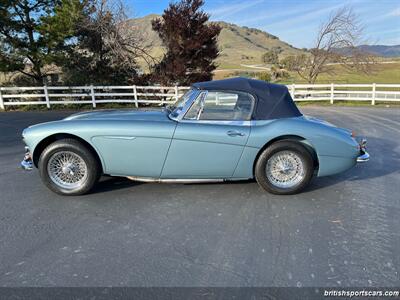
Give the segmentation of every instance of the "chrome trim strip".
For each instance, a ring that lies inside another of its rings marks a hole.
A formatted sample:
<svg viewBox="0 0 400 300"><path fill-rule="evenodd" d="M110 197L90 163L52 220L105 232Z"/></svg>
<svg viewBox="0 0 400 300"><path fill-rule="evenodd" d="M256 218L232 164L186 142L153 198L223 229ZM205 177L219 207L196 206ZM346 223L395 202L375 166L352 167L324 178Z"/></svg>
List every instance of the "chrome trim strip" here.
<svg viewBox="0 0 400 300"><path fill-rule="evenodd" d="M125 177L127 178L134 181L146 182L167 183L208 183L217 182L232 181L247 180L248 178L219 178L201 179L203 178L195 179L189 179L184 178L180 179L165 179L148 177L130 176Z"/></svg>
<svg viewBox="0 0 400 300"><path fill-rule="evenodd" d="M109 139L117 139L128 140L132 140L136 138L137 137L131 136L98 136L101 137Z"/></svg>
<svg viewBox="0 0 400 300"><path fill-rule="evenodd" d="M252 122L253 121L230 121L206 120L188 120L184 119L180 122L183 123L187 123L206 124L225 125L244 126L251 126Z"/></svg>

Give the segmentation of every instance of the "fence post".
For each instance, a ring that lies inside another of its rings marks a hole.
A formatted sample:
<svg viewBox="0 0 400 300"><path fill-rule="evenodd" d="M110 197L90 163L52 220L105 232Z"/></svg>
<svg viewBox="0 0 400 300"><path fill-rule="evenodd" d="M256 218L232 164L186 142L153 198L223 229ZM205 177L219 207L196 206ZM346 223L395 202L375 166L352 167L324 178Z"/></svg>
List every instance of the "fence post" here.
<svg viewBox="0 0 400 300"><path fill-rule="evenodd" d="M331 83L330 92L330 104L333 104L334 102L334 83Z"/></svg>
<svg viewBox="0 0 400 300"><path fill-rule="evenodd" d="M44 89L46 104L47 108L50 108L50 102L48 93L48 89L46 85L45 84Z"/></svg>
<svg viewBox="0 0 400 300"><path fill-rule="evenodd" d="M2 95L2 91L0 87L0 109L4 110L5 109L3 96Z"/></svg>
<svg viewBox="0 0 400 300"><path fill-rule="evenodd" d="M137 89L135 84L133 87L134 97L135 103L135 107L138 108L138 104Z"/></svg>
<svg viewBox="0 0 400 300"><path fill-rule="evenodd" d="M161 96L161 106L165 105L164 104L164 100L166 100L165 96ZM160 89L160 93L167 93L168 91L169 90L164 91L164 89ZM156 93L155 91L154 94Z"/></svg>
<svg viewBox="0 0 400 300"><path fill-rule="evenodd" d="M177 102L179 98L178 90L178 86L175 86L175 96Z"/></svg>
<svg viewBox="0 0 400 300"><path fill-rule="evenodd" d="M290 92L293 99L294 101L295 97L295 84L292 84L291 87L291 92Z"/></svg>
<svg viewBox="0 0 400 300"><path fill-rule="evenodd" d="M93 85L90 86L91 94L93 108L96 108L95 94Z"/></svg>
<svg viewBox="0 0 400 300"><path fill-rule="evenodd" d="M94 93L94 88L92 83L90 86L90 96L92 96L92 102L93 108L96 108L96 97Z"/></svg>
<svg viewBox="0 0 400 300"><path fill-rule="evenodd" d="M373 83L372 86L372 98L371 105L375 105L376 91L376 83Z"/></svg>

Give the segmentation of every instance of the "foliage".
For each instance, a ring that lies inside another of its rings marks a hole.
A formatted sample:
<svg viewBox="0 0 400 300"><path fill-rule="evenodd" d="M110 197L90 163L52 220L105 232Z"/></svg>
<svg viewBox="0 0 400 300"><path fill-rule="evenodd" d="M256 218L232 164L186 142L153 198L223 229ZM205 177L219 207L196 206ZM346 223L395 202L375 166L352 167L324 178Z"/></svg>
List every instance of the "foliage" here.
<svg viewBox="0 0 400 300"><path fill-rule="evenodd" d="M13 72L17 71L34 80L36 84L43 84L43 80L47 73L43 68L46 65L50 65L61 59L74 33L73 27L78 18L83 5L80 0L33 0L29 1L25 0L0 0L0 71L7 72Z"/></svg>
<svg viewBox="0 0 400 300"><path fill-rule="evenodd" d="M274 82L278 81L287 80L290 76L288 71L279 67L273 66L271 69L271 80Z"/></svg>
<svg viewBox="0 0 400 300"><path fill-rule="evenodd" d="M262 62L268 64L277 64L279 61L278 55L277 51L271 50L269 51L268 51L262 55Z"/></svg>
<svg viewBox="0 0 400 300"><path fill-rule="evenodd" d="M297 59L301 58L302 60L306 60L307 58L305 54L301 54L303 55L294 56L296 55L291 55L286 57L281 60L280 61L280 65L282 66L289 71L295 71L298 64Z"/></svg>
<svg viewBox="0 0 400 300"><path fill-rule="evenodd" d="M267 81L267 82L271 82L271 80L272 78L270 73L268 72L260 72L257 74L257 78L260 80Z"/></svg>
<svg viewBox="0 0 400 300"><path fill-rule="evenodd" d="M164 84L174 84L187 85L197 81L212 80L212 73L216 68L214 61L218 56L217 38L221 30L220 26L213 24L206 24L210 16L200 9L204 5L204 0L182 0L177 3L171 3L164 12L161 19L157 19L152 22L152 27L158 34L167 50L161 62L154 66L152 80Z"/></svg>
<svg viewBox="0 0 400 300"><path fill-rule="evenodd" d="M70 50L67 60L64 62L63 67L65 74L65 81L70 84L83 84L87 83L96 84L126 84L133 83L138 81L138 67L136 61L138 57L146 57L146 50L141 47L142 41L136 32L127 28L128 24L126 19L125 10L121 2L115 2L104 0L91 0L87 5L85 13L81 19L76 25L76 31L77 45Z"/></svg>
<svg viewBox="0 0 400 300"><path fill-rule="evenodd" d="M229 78L234 77L240 77L249 78L253 79L256 78L256 72L251 71L247 71L243 70L241 71L234 71L223 75L222 77L218 78L219 79ZM216 73L219 74L220 74L220 72Z"/></svg>

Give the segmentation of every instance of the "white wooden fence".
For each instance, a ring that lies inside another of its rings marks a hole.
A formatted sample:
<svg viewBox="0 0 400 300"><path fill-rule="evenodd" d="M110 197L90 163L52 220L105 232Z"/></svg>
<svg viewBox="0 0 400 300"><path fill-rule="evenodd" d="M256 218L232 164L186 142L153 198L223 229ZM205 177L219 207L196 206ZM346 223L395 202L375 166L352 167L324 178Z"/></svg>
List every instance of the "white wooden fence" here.
<svg viewBox="0 0 400 300"><path fill-rule="evenodd" d="M332 104L336 101L367 101L374 105L378 102L400 102L400 84L378 84L374 83L370 84L336 84L332 83L330 84L294 84L288 86L291 94L295 101L328 101Z"/></svg>
<svg viewBox="0 0 400 300"><path fill-rule="evenodd" d="M51 105L62 104L90 104L95 108L97 104L104 103L128 103L136 106L153 104L158 105L175 102L189 87L141 86L77 86L73 87L61 86L46 86L42 87L0 87L0 108L4 110L8 106L31 105L46 105L49 109ZM295 101L328 101L332 104L336 101L369 101L373 106L378 102L400 102L400 84L335 84L298 84L288 85L289 90Z"/></svg>

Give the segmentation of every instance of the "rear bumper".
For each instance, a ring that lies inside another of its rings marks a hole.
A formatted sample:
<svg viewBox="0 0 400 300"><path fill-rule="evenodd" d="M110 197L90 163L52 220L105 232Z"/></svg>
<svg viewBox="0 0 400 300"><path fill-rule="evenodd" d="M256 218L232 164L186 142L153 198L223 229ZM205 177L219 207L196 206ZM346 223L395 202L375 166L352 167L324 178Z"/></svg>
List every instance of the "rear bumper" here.
<svg viewBox="0 0 400 300"><path fill-rule="evenodd" d="M363 152L362 155L360 151L360 155L357 158L357 162L359 163L363 162L367 162L369 160L370 156L368 152Z"/></svg>
<svg viewBox="0 0 400 300"><path fill-rule="evenodd" d="M366 151L366 147L367 141L366 139L362 139L359 143L360 153L358 157L357 158L357 163L360 163L369 161L370 157L369 153Z"/></svg>

